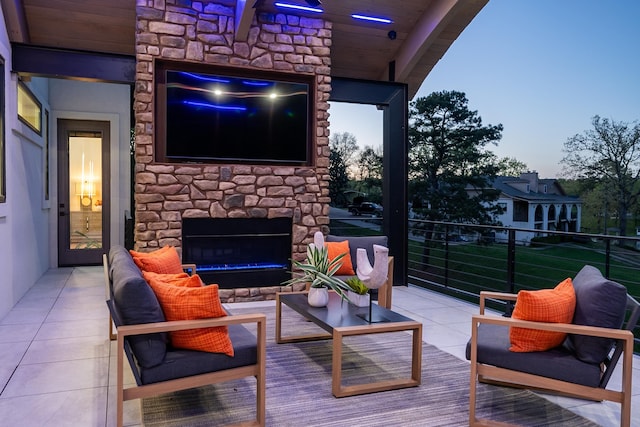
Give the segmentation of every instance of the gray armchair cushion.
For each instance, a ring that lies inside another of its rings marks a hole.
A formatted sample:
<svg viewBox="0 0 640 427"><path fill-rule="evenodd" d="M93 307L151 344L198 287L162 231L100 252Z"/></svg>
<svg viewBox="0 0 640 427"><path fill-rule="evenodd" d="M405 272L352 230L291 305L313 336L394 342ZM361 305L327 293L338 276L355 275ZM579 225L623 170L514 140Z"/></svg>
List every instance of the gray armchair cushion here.
<svg viewBox="0 0 640 427"><path fill-rule="evenodd" d="M569 382L594 387L599 386L601 373L599 364L586 363L576 358L573 352L561 346L546 351L521 353L509 351L510 344L509 333L509 327L501 325L481 324L478 330L478 339L477 360L481 363ZM466 349L466 357L470 360L470 341Z"/></svg>
<svg viewBox="0 0 640 427"><path fill-rule="evenodd" d="M341 242L345 240L349 240L350 255L354 271L357 271L357 249L362 248L366 249L368 258L371 265L374 263L374 258L373 245L378 245L386 247L388 241L387 236L344 236L328 235L325 240L328 242Z"/></svg>
<svg viewBox="0 0 640 427"><path fill-rule="evenodd" d="M598 269L586 264L578 273L573 280L573 284L576 295L576 305L573 322L574 324L619 329L623 323L627 298L627 291L624 286L616 282L604 278ZM604 361L612 347L613 340L605 338L583 336L570 334L565 342L566 346L574 351L577 357L584 362L598 364Z"/></svg>
<svg viewBox="0 0 640 427"><path fill-rule="evenodd" d="M149 384L178 378L189 377L195 375L249 365L257 363L257 352L256 337L242 325L228 325L229 335L234 348L234 357L230 357L224 354L181 349L167 348L165 360L162 364L148 368L141 368L142 384Z"/></svg>
<svg viewBox="0 0 640 427"><path fill-rule="evenodd" d="M123 246L115 246L110 249L109 258L110 273L113 285L113 297L122 321L126 325L140 324L158 322L164 322L165 318L159 303L153 291L144 279L139 268L135 264L128 251ZM166 345L168 338L167 333L156 333L137 336L133 336L128 338L135 356L139 365L145 368L149 368L158 365L163 362L166 352Z"/></svg>

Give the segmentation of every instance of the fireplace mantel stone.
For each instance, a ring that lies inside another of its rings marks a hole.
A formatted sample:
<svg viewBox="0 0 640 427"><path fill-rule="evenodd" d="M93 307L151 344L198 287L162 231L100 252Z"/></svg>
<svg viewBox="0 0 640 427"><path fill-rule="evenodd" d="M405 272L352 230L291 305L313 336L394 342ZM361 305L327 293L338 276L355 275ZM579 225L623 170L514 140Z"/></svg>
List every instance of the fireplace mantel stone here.
<svg viewBox="0 0 640 427"><path fill-rule="evenodd" d="M273 218L284 217L292 219L292 259L302 259L315 231L328 232L329 214L328 168L329 160L328 100L331 87L330 68L331 22L283 14L258 14L254 19L246 42L234 41L234 9L227 1L199 2L139 0L137 8L135 109L135 245L137 250L145 251L168 245L176 246L180 252L182 241L181 224L183 218ZM154 62L158 59L165 59L315 75L316 79L316 116L313 166L300 167L242 164L168 164L154 162ZM228 302L273 299L280 286L220 290L221 297Z"/></svg>

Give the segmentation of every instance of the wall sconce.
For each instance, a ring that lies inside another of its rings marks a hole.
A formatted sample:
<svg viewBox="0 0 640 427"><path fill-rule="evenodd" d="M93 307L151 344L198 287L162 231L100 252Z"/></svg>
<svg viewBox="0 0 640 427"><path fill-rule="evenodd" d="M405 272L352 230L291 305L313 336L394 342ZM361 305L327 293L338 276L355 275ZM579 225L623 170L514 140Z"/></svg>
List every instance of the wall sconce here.
<svg viewBox="0 0 640 427"><path fill-rule="evenodd" d="M93 197L95 196L95 184L87 180L79 182L75 183L75 195L80 198L80 203L82 207L87 208L91 206Z"/></svg>
<svg viewBox="0 0 640 427"><path fill-rule="evenodd" d="M82 207L86 208L90 208L92 203L92 199L95 194L95 187L93 171L93 161L89 160L88 164L89 168L88 175L85 174L85 156L84 151L82 154L81 179L79 183L76 183L76 195L80 197L80 202Z"/></svg>

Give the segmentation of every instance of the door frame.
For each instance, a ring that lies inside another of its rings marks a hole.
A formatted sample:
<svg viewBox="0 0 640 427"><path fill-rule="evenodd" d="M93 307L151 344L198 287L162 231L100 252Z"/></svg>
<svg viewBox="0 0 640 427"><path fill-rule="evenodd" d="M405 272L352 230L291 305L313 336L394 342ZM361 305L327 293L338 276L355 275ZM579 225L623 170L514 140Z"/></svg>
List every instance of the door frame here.
<svg viewBox="0 0 640 427"><path fill-rule="evenodd" d="M57 266L97 265L102 262L102 255L110 247L111 231L111 220L110 216L111 206L111 164L110 160L111 134L111 122L107 120L66 118L59 117L56 121L57 129L58 162L57 187L58 202L56 212L56 220L58 233L57 244L58 251L57 260ZM70 230L68 217L70 213L68 204L69 196L69 178L68 173L69 167L68 162L69 158L68 131L77 131L100 132L102 136L101 150L102 188L102 248L70 250ZM66 217L63 222L62 217Z"/></svg>

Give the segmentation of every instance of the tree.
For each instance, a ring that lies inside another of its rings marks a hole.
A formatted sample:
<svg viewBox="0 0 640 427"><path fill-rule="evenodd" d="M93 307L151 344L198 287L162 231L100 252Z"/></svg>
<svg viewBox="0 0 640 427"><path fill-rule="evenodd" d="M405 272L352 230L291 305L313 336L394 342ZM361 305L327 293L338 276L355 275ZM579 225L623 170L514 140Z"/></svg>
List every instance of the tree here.
<svg viewBox="0 0 640 427"><path fill-rule="evenodd" d="M354 164L354 158L358 150L357 138L352 134L348 132L337 133L330 136L330 149L336 152L347 166L347 169Z"/></svg>
<svg viewBox="0 0 640 427"><path fill-rule="evenodd" d="M409 133L409 173L411 198L414 202L413 210L419 217L433 221L469 222L485 224L495 223L495 217L501 210L495 202L499 196L499 192L493 189L490 185L499 169L492 160L496 156L485 148L486 144L497 142L501 137L502 125L483 125L477 111L471 111L467 105L468 101L464 93L455 91L432 92L428 97L422 97L410 103ZM428 222L425 226L425 243L424 263L428 262L428 247L433 238L434 226Z"/></svg>
<svg viewBox="0 0 640 427"><path fill-rule="evenodd" d="M380 146L377 150L370 146L366 146L363 150L359 151L356 162L357 168L357 180L354 184L354 188L360 192L367 194L367 199L381 204L382 201L383 154Z"/></svg>
<svg viewBox="0 0 640 427"><path fill-rule="evenodd" d="M349 178L347 172L347 166L339 151L330 149L329 164L329 196L334 206L346 205L347 201L344 192L348 188Z"/></svg>
<svg viewBox="0 0 640 427"><path fill-rule="evenodd" d="M410 104L409 136L410 149L409 156L409 176L412 192L411 198L422 203L421 216L426 219L435 221L442 220L460 222L493 223L497 207L490 202L496 201L499 195L490 185L498 171L493 153L485 149L486 144L497 142L501 137L502 125L483 125L477 111L470 111L467 105L468 101L464 93L455 91L432 92L428 97L419 98Z"/></svg>
<svg viewBox="0 0 640 427"><path fill-rule="evenodd" d="M329 195L334 205L344 205L348 203L343 192L348 188L349 176L348 172L353 158L358 149L357 142L355 136L347 132L343 133L337 133L331 136L330 140L329 173L330 178L329 185Z"/></svg>
<svg viewBox="0 0 640 427"><path fill-rule="evenodd" d="M383 155L380 149L376 150L370 146L366 146L359 154L357 161L358 172L360 180L367 180L369 179L382 180L382 167Z"/></svg>
<svg viewBox="0 0 640 427"><path fill-rule="evenodd" d="M592 118L593 129L569 138L565 143L563 150L567 155L560 161L564 166L564 175L577 179L592 181L596 183L614 197L620 236L626 235L627 221L627 216L638 202L640 194L640 126L636 121L631 124L602 118L597 115Z"/></svg>
<svg viewBox="0 0 640 427"><path fill-rule="evenodd" d="M525 172L529 170L526 164L514 158L506 157L497 160L498 175L503 176L507 176L518 177Z"/></svg>

